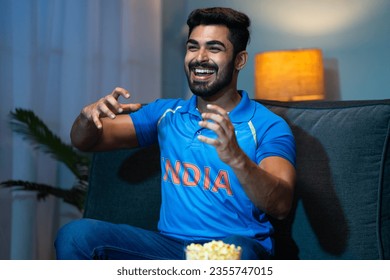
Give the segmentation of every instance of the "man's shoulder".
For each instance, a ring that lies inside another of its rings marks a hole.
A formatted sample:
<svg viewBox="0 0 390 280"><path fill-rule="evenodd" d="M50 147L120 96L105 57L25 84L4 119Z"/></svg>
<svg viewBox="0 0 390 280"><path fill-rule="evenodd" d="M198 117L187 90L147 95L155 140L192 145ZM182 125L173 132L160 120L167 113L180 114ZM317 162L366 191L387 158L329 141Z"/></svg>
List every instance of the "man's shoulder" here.
<svg viewBox="0 0 390 280"><path fill-rule="evenodd" d="M186 100L179 98L169 98L171 99L163 98L159 98L152 102L147 105L156 104L158 104L158 106L162 106L171 107L179 106L185 103L186 101Z"/></svg>
<svg viewBox="0 0 390 280"><path fill-rule="evenodd" d="M183 106L184 105L186 101L182 99L167 99L161 98L147 104L143 107L144 110L148 110L149 112L153 112L157 114L161 114L168 110L175 110L179 107Z"/></svg>
<svg viewBox="0 0 390 280"><path fill-rule="evenodd" d="M255 100L251 101L255 103L255 112L251 121L256 129L257 130L273 131L277 130L284 131L290 133L291 128L289 126L285 119L271 110L267 107L259 102Z"/></svg>
<svg viewBox="0 0 390 280"><path fill-rule="evenodd" d="M259 118L263 120L269 120L276 121L283 120L281 117L272 111L260 102L252 99L251 102L252 103L253 103L255 107L255 111L254 118Z"/></svg>

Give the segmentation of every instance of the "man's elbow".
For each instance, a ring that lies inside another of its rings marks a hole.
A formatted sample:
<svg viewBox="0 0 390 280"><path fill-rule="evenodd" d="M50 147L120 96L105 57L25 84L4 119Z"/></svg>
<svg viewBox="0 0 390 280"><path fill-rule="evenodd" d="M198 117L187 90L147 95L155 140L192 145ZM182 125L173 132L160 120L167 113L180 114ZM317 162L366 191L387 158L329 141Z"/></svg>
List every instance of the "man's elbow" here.
<svg viewBox="0 0 390 280"><path fill-rule="evenodd" d="M92 151L93 145L81 137L74 131L72 130L70 134L71 145L80 151L85 152L90 152Z"/></svg>
<svg viewBox="0 0 390 280"><path fill-rule="evenodd" d="M291 190L286 193L282 196L280 196L276 199L275 199L270 203L269 204L266 210L266 213L274 218L278 220L282 220L287 218L289 215L291 211L293 202L293 192L290 188L287 190Z"/></svg>
<svg viewBox="0 0 390 280"><path fill-rule="evenodd" d="M278 211L274 213L273 217L278 220L283 220L287 218L290 213L291 209L291 205L289 206L284 206L279 208L281 209L278 209Z"/></svg>

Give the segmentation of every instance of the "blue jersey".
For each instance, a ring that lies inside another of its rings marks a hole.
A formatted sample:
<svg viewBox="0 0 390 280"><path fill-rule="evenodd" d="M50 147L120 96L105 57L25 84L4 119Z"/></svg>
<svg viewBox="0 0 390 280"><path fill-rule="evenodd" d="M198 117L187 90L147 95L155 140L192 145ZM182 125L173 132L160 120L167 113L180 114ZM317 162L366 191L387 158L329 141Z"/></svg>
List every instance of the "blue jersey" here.
<svg viewBox="0 0 390 280"><path fill-rule="evenodd" d="M200 127L198 123L202 118L196 106L196 95L189 100L175 99L161 99L147 105L131 115L135 128L138 141L141 146L145 146L158 142L160 147L161 155L162 187L162 202L158 227L162 233L174 237L187 240L220 239L230 235L239 235L254 238L260 241L267 250L272 251L272 242L270 237L274 229L265 214L255 206L247 196L231 168L220 160L215 148L198 140L197 136L201 134L207 137L216 138L216 134L211 130ZM271 156L283 157L295 165L295 143L290 128L284 120L270 111L261 104L250 99L245 91L240 91L242 97L239 104L228 114L234 126L237 140L241 148L251 160L258 164L265 158Z"/></svg>

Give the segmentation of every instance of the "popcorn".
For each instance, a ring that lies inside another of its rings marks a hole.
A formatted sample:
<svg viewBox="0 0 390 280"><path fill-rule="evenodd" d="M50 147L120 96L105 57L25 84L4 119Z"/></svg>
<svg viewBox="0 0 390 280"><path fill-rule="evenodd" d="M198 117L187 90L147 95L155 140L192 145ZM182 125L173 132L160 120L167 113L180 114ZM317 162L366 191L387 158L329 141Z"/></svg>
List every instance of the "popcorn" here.
<svg viewBox="0 0 390 280"><path fill-rule="evenodd" d="M240 246L236 246L233 244L227 244L222 241L216 241L214 240L203 245L192 243L186 247L186 259L189 260L236 260L240 259L241 254L241 250L242 250Z"/></svg>

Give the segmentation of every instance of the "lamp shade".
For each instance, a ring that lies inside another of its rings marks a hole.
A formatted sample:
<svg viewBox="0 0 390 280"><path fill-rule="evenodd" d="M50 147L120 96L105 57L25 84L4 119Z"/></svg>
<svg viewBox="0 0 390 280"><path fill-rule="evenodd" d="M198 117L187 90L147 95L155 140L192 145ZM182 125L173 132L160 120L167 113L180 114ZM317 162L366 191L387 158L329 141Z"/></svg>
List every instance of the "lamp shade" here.
<svg viewBox="0 0 390 280"><path fill-rule="evenodd" d="M255 98L260 99L264 99L286 101L313 100L324 99L324 75L322 57L322 52L318 49L300 49L298 50L270 51L257 54L255 58Z"/></svg>

